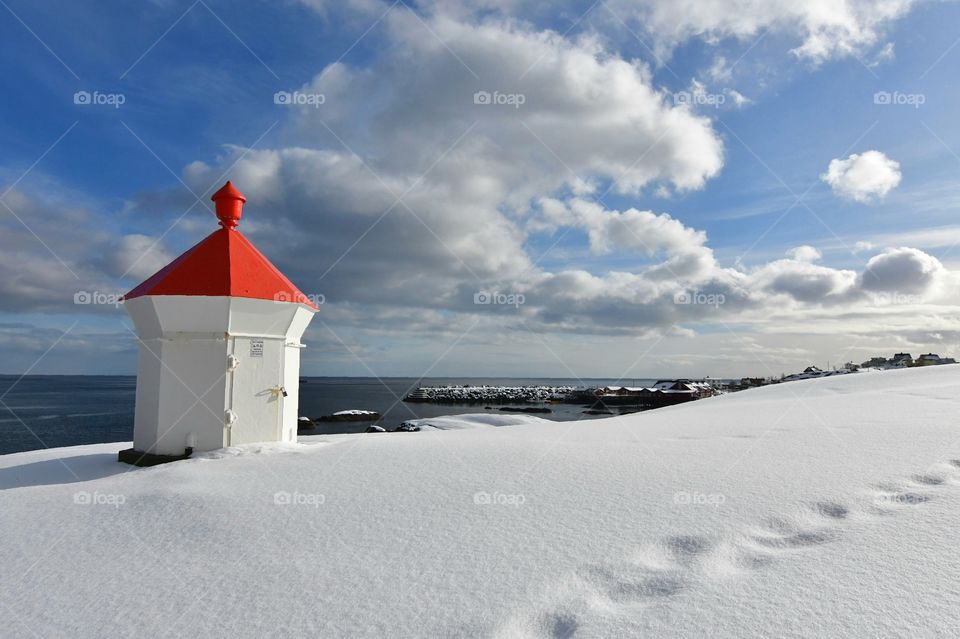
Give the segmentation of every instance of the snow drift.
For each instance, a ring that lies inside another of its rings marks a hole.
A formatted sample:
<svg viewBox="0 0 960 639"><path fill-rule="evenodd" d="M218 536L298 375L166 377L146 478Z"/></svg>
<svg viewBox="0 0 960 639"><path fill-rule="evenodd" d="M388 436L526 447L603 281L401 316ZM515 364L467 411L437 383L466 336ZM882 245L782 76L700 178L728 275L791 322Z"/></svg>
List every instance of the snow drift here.
<svg viewBox="0 0 960 639"><path fill-rule="evenodd" d="M233 637L342 636L399 637L482 636L505 637L638 636L928 636L952 634L960 619L959 557L956 531L960 525L960 366L808 379L621 418L560 424L526 416L502 427L454 428L457 418L417 433L322 436L302 439L300 444L249 446L155 468L131 469L114 461L119 443L0 456L0 601L4 637L228 636ZM460 427L479 422L459 417Z"/></svg>

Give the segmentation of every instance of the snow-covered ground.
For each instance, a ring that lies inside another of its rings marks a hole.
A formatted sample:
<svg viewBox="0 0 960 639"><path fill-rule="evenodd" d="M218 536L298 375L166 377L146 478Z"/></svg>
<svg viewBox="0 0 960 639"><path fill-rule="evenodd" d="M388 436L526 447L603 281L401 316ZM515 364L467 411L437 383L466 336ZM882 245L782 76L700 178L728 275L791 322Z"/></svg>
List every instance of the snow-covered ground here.
<svg viewBox="0 0 960 639"><path fill-rule="evenodd" d="M300 445L249 446L155 468L131 469L114 461L120 443L0 456L0 634L5 637L340 637L570 637L915 637L956 636L960 614L960 365L862 375L838 376L767 387L627 417L559 424L527 416L486 415L480 420L449 420L420 432L306 437Z"/></svg>

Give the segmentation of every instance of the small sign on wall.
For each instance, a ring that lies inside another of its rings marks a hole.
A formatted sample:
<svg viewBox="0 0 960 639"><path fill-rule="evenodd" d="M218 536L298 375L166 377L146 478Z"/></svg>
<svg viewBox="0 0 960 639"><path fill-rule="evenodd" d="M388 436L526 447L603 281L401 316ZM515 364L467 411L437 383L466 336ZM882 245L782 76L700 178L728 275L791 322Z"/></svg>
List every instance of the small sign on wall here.
<svg viewBox="0 0 960 639"><path fill-rule="evenodd" d="M263 357L264 341L261 339L251 339L250 344L250 358L256 357L261 358Z"/></svg>

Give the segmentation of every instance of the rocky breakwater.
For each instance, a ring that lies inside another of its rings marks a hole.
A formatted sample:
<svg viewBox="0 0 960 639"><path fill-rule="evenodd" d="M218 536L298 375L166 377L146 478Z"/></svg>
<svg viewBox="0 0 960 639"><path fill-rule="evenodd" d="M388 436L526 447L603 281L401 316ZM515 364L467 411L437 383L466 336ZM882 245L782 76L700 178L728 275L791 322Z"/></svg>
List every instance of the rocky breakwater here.
<svg viewBox="0 0 960 639"><path fill-rule="evenodd" d="M579 388L575 386L465 386L421 386L403 398L407 402L460 404L465 403L542 403L567 401Z"/></svg>

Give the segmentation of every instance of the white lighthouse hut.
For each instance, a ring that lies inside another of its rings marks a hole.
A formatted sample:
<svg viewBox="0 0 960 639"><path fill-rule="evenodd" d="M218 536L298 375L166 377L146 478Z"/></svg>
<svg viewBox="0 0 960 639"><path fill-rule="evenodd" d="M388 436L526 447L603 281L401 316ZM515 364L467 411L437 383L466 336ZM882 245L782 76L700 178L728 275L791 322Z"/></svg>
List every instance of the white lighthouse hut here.
<svg viewBox="0 0 960 639"><path fill-rule="evenodd" d="M236 229L246 198L229 182L212 196L221 227L123 297L139 337L139 351L133 448L120 452L120 460L139 465L151 465L189 456L194 451L204 451L253 442L294 442L297 436L300 339L318 308Z"/></svg>

